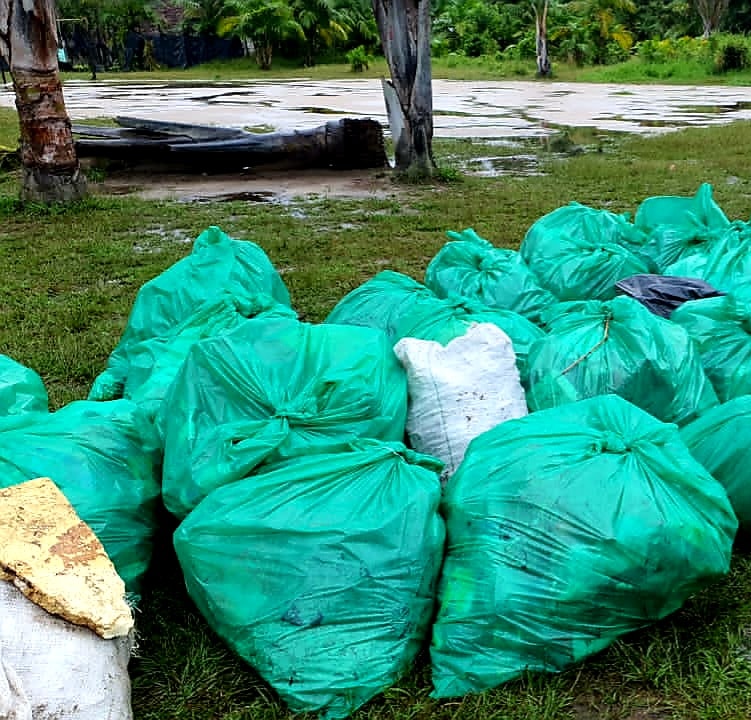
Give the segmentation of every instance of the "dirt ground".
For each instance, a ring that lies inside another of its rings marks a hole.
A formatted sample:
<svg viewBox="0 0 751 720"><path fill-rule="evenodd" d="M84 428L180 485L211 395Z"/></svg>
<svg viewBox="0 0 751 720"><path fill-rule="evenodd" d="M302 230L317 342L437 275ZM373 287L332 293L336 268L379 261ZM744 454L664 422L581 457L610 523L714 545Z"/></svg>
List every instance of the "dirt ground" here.
<svg viewBox="0 0 751 720"><path fill-rule="evenodd" d="M597 128L601 130L646 133L666 132L686 126L704 126L751 118L751 87L628 85L516 81L476 82L434 80L434 136L516 140L547 136L564 126ZM188 82L108 82L68 81L64 87L66 105L73 121L121 115L159 120L266 130L308 129L340 117L372 117L387 125L379 80L297 81ZM133 175L108 177L101 188L106 192L118 193L135 192L147 198L176 198L188 201L227 199L288 202L296 197L312 194L335 197L380 197L394 193L387 175L381 172L254 172L233 176ZM0 86L0 106L14 106L12 86Z"/></svg>
<svg viewBox="0 0 751 720"><path fill-rule="evenodd" d="M120 171L108 175L99 186L99 192L115 195L132 194L145 199L174 200L185 202L232 201L291 203L297 199L314 196L321 197L361 199L366 198L385 198L396 196L397 192L386 170L368 170L340 171L321 169L317 170L260 170L239 174L205 175L140 173Z"/></svg>

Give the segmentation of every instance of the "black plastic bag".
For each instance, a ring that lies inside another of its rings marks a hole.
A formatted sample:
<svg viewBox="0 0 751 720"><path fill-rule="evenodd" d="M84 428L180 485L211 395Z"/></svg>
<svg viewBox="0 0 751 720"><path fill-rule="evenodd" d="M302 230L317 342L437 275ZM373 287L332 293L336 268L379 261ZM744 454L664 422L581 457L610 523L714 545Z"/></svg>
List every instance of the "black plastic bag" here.
<svg viewBox="0 0 751 720"><path fill-rule="evenodd" d="M646 307L654 314L668 319L673 311L688 301L721 296L726 294L717 290L706 282L696 278L664 276L653 274L638 274L618 281L615 286L617 294L632 297Z"/></svg>

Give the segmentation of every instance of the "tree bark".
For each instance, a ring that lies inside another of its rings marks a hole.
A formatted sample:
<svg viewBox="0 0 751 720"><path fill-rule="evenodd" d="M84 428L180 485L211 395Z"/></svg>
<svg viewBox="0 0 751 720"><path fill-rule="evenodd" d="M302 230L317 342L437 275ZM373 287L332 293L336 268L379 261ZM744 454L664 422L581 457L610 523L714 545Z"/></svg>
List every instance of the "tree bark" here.
<svg viewBox="0 0 751 720"><path fill-rule="evenodd" d="M549 1L545 0L541 9L537 4L532 3L535 15L536 35L536 50L537 72L538 76L543 77L549 77L551 74L551 66L548 52L547 33L547 18L549 7Z"/></svg>
<svg viewBox="0 0 751 720"><path fill-rule="evenodd" d="M695 5L703 23L703 38L708 39L714 32L718 30L723 19L728 9L729 4L729 0L695 0Z"/></svg>
<svg viewBox="0 0 751 720"><path fill-rule="evenodd" d="M57 61L57 41L54 0L0 0L0 51L7 59L14 87L20 128L20 152L23 172L21 192L21 200L43 202L68 202L80 199L87 194L85 175L81 172L73 140L70 121L65 108Z"/></svg>
<svg viewBox="0 0 751 720"><path fill-rule="evenodd" d="M384 97L395 150L396 169L414 177L430 177L435 168L432 150L433 122L430 47L431 22L430 17L430 0L373 0L373 6L385 56L390 70L391 80L383 80Z"/></svg>

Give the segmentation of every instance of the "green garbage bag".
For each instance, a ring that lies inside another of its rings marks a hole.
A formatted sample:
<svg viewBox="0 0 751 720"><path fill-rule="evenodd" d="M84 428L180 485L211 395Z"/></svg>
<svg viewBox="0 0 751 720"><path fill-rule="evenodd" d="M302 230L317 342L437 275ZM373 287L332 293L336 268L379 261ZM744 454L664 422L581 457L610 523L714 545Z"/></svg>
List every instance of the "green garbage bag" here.
<svg viewBox="0 0 751 720"><path fill-rule="evenodd" d="M729 226L730 222L725 214L713 198L713 187L708 183L702 183L694 195L689 197L675 196L656 196L645 199L640 205L635 215L634 222L635 226L646 233L650 233L657 227L670 225L679 226L691 226L698 223L709 229Z"/></svg>
<svg viewBox="0 0 751 720"><path fill-rule="evenodd" d="M166 335L147 339L130 347L128 355L128 372L124 388L124 396L138 404L141 412L150 420L154 420L170 386L192 346L204 339L230 332L250 319L257 318L283 317L296 319L297 315L292 309L263 294L232 293L228 292L204 303L184 321Z"/></svg>
<svg viewBox="0 0 751 720"><path fill-rule="evenodd" d="M31 412L48 412L48 395L42 379L34 370L28 368L5 355L0 354L0 417Z"/></svg>
<svg viewBox="0 0 751 720"><path fill-rule="evenodd" d="M725 296L691 301L676 309L671 316L671 320L685 329L698 348L705 371L721 403L742 395L751 394L751 292L744 290Z"/></svg>
<svg viewBox="0 0 751 720"><path fill-rule="evenodd" d="M562 303L544 316L550 334L531 347L529 359L530 374L527 401L531 409L539 410L598 395L613 394L621 396L665 422L686 423L717 402L717 397L703 369L698 351L683 328L653 314L636 300L622 296L609 301Z"/></svg>
<svg viewBox="0 0 751 720"><path fill-rule="evenodd" d="M724 233L731 224L722 210L713 200L711 184L703 183L693 197L658 196L649 198L642 202L637 211L635 218L635 225L649 236L648 249L658 268L663 270L673 263L696 254L709 252L712 246Z"/></svg>
<svg viewBox="0 0 751 720"><path fill-rule="evenodd" d="M141 287L137 295L121 340L109 358L107 369L96 378L89 395L89 400L109 400L122 397L128 371L130 350L133 346L146 340L165 336L208 300L216 299L226 293L266 293L284 305L290 305L289 294L282 280L261 247L251 242L234 240L221 231L217 226L212 226L199 235L190 254Z"/></svg>
<svg viewBox="0 0 751 720"><path fill-rule="evenodd" d="M486 690L530 671L556 672L608 646L621 635L643 627L677 610L688 597L728 572L737 522L723 487L689 454L674 425L663 424L618 396L602 396L512 420L476 438L446 489L442 508L447 525L447 554L439 586L439 609L431 649L434 697L448 697Z"/></svg>
<svg viewBox="0 0 751 720"><path fill-rule="evenodd" d="M542 331L521 315L507 310L488 307L470 299L453 296L441 299L425 286L405 275L391 271L383 271L344 297L327 318L326 323L367 326L383 330L393 345L406 336L438 342L444 345L464 334L471 323L491 323L502 329L512 341L522 382L527 378L526 360L531 344L545 335Z"/></svg>
<svg viewBox="0 0 751 720"><path fill-rule="evenodd" d="M711 409L699 418L681 430L681 437L693 456L725 489L742 528L747 531L751 528L751 442L751 394L735 398L721 405Z"/></svg>
<svg viewBox="0 0 751 720"><path fill-rule="evenodd" d="M735 220L706 251L692 254L669 265L664 271L664 275L701 278L720 291L730 292L748 285L751 278L751 224Z"/></svg>
<svg viewBox="0 0 751 720"><path fill-rule="evenodd" d="M150 564L153 536L157 528L156 511L160 494L158 479L158 455L151 449L153 440L143 434L136 417L136 406L125 400L108 402L74 402L53 413L29 413L0 419L0 488L6 488L37 477L50 477L62 491L84 522L88 524L102 543L130 593L138 594L141 579Z"/></svg>
<svg viewBox="0 0 751 720"><path fill-rule="evenodd" d="M359 440L344 452L297 458L274 467L266 473L222 487L209 494L176 530L174 542L189 593L214 630L270 684L293 711L316 711L328 718L343 718L398 680L409 668L427 636L434 609L435 586L442 559L445 529L438 511L440 462L407 450L401 444Z"/></svg>
<svg viewBox="0 0 751 720"><path fill-rule="evenodd" d="M646 236L637 229L623 216L587 207L577 203L571 203L544 216L532 225L525 236L520 249L521 256L542 286L563 301L598 299L607 300L616 296L615 282L637 274L650 273L654 267L645 250Z"/></svg>
<svg viewBox="0 0 751 720"><path fill-rule="evenodd" d="M558 301L553 295L541 287L518 253L511 250L496 248L489 242L477 235L473 229L466 229L462 233L446 232L451 241L447 243L431 261L425 274L425 284L439 297L459 296L473 299L491 308L509 310L519 313L534 323L539 323L541 312Z"/></svg>
<svg viewBox="0 0 751 720"><path fill-rule="evenodd" d="M250 319L232 332L196 343L190 350L159 411L156 422L164 442L163 499L168 510L182 519L212 490L247 477L261 465L289 458L335 451L359 436L389 441L404 439L407 410L407 378L384 334L368 328L304 324L291 319Z"/></svg>

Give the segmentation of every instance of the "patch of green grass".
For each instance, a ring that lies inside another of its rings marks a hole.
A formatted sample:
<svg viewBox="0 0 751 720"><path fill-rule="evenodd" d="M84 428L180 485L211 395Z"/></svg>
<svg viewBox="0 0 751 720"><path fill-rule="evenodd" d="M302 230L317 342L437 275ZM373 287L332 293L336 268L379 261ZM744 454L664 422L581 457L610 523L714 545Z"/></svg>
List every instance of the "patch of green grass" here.
<svg viewBox="0 0 751 720"><path fill-rule="evenodd" d="M231 235L253 239L262 246L282 273L302 318L320 322L343 295L382 269L391 268L421 279L429 261L445 241L444 230L472 227L499 246L517 248L528 227L540 216L573 200L619 212L633 212L644 197L659 194L692 194L703 180L715 185L715 198L732 218L748 218L751 205L751 122L709 129L690 129L653 138L614 137L607 152L588 151L562 160L540 151L544 175L484 179L465 175L462 182L399 186L397 198L363 200L314 199L291 206L239 202L194 204L97 197L69 208L22 207L14 198L12 175L0 183L0 350L41 372L55 407L84 396L120 336L136 291L142 284L190 251L189 240L210 224L218 224ZM443 702L429 699L430 679L425 657L408 677L357 713L356 720L742 720L751 717L751 559L738 553L730 577L692 599L683 610L657 625L623 639L606 651L560 676L529 677L481 695ZM213 635L188 599L171 547L171 524L166 519L138 617L140 654L132 666L135 720L278 720L290 716L269 688ZM436 142L437 161L451 153L467 158L489 153L485 143ZM587 133L567 130L573 141L589 146Z"/></svg>
<svg viewBox="0 0 751 720"><path fill-rule="evenodd" d="M633 58L625 62L615 64L581 68L567 67L556 67L556 79L586 82L620 83L700 84L717 85L748 85L751 81L751 71L738 71L719 74L712 71L708 65L698 60L678 60L661 63L644 61L638 58Z"/></svg>
<svg viewBox="0 0 751 720"><path fill-rule="evenodd" d="M17 147L19 135L18 117L15 108L10 108L0 107L0 146L11 148Z"/></svg>
<svg viewBox="0 0 751 720"><path fill-rule="evenodd" d="M260 70L252 59L245 58L212 62L185 69L161 69L156 71L116 72L102 72L99 77L100 82L128 81L133 82L164 81L193 83L202 81L225 82L303 79L319 80L377 78L390 75L384 57L378 57L364 71L355 73L347 63L325 63L306 68L298 62L277 58L271 71ZM751 83L751 70L738 71L718 74L706 63L696 60L678 60L661 63L649 62L635 57L617 64L580 67L572 63L553 62L552 80L573 82L624 83L710 84L745 85ZM511 60L493 56L468 57L456 54L432 58L432 74L435 79L466 80L536 80L535 60ZM88 80L88 73L63 73L64 80Z"/></svg>

